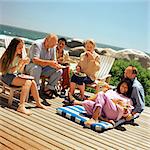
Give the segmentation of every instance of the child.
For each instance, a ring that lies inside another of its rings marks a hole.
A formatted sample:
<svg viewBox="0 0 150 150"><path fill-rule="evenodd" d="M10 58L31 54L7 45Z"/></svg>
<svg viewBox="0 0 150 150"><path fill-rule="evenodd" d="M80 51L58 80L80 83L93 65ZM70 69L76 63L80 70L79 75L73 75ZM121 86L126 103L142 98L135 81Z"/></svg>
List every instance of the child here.
<svg viewBox="0 0 150 150"><path fill-rule="evenodd" d="M2 81L9 85L10 86L22 86L22 90L20 96L20 103L18 108L17 111L23 113L27 115L29 115L31 114L30 110L26 109L25 106L25 101L28 96L30 91L36 102L36 106L43 109L47 109L47 107L40 103L41 100L38 93L37 86L34 80L33 79L35 78L29 78L32 76L30 76L26 78L20 75L20 73L22 73L24 69L24 66L30 62L29 58L27 58L27 57L23 59L22 56L22 51L24 44L22 40L20 39L14 38L10 43L8 47L2 56L0 60L2 76Z"/></svg>
<svg viewBox="0 0 150 150"><path fill-rule="evenodd" d="M78 64L76 69L78 73L73 74L72 79L71 77L70 89L69 91L70 95L73 95L75 90L76 85L76 83L80 91L81 99L84 99L84 96L85 84L89 84L93 83L96 79L96 74L100 68L99 56L94 50L95 46L96 46L94 41L90 39L85 42L85 46L86 52L85 52L82 54L81 54L79 63ZM78 75L79 73L80 75L80 76ZM82 76L81 74L82 72Z"/></svg>

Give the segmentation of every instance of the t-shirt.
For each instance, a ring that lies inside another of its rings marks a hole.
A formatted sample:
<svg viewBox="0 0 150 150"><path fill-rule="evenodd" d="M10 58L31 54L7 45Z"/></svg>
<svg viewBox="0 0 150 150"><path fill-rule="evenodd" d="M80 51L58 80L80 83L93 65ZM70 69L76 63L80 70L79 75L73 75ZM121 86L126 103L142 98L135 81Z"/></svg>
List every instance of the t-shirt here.
<svg viewBox="0 0 150 150"><path fill-rule="evenodd" d="M30 49L30 59L33 60L31 59L35 57L45 60L56 60L55 55L56 48L50 48L47 50L45 49L43 43L44 43L44 39L38 39L40 40L36 40L32 45Z"/></svg>

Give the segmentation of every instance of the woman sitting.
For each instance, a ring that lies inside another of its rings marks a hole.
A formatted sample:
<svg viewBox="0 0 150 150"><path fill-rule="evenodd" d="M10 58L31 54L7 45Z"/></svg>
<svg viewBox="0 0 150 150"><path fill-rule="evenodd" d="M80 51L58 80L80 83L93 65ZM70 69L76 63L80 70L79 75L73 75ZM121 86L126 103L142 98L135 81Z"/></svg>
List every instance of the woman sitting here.
<svg viewBox="0 0 150 150"><path fill-rule="evenodd" d="M64 90L68 88L70 84L70 79L69 81L70 77L70 73L69 60L70 60L69 53L66 51L64 49L67 43L66 39L64 38L59 38L58 40L58 44L56 48L56 58L59 64L63 65L64 67L62 68L63 70L62 76L61 89L62 87L61 91L61 95L59 96L64 97L65 97L66 90Z"/></svg>
<svg viewBox="0 0 150 150"><path fill-rule="evenodd" d="M46 109L47 107L40 103L41 100L38 93L37 86L34 80L35 79L31 77L33 76L26 76L28 78L25 78L25 75L24 76L23 74L21 78L21 74L23 72L24 68L25 65L29 63L29 58L27 57L23 59L22 56L22 51L24 44L24 42L20 39L14 38L10 43L8 47L2 56L0 60L1 69L2 75L2 81L6 83L7 85L12 86L21 86L22 88L22 90L20 96L20 103L18 108L17 111L23 113L27 115L29 115L32 113L27 109L25 107L25 101L28 96L30 91L31 91L31 93L36 102L36 106L40 108Z"/></svg>

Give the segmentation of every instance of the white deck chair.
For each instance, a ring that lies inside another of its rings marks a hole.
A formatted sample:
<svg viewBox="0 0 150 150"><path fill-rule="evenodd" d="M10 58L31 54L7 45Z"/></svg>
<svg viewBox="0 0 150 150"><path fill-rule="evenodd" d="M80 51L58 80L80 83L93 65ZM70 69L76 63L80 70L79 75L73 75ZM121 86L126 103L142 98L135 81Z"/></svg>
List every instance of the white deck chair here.
<svg viewBox="0 0 150 150"><path fill-rule="evenodd" d="M109 73L115 60L115 58L113 57L102 55L100 55L100 69L97 74L97 80L95 80L95 82L91 84L86 85L86 87L90 87L90 88L94 89L95 93L96 92L100 90L103 90L103 87L105 87L105 85L109 84L110 79L111 75ZM99 85L99 83L101 80L103 84L101 85Z"/></svg>
<svg viewBox="0 0 150 150"><path fill-rule="evenodd" d="M102 55L100 55L100 69L97 76L97 79L104 80L105 81L107 77L110 77L111 75L109 73L115 60L115 58L113 57Z"/></svg>

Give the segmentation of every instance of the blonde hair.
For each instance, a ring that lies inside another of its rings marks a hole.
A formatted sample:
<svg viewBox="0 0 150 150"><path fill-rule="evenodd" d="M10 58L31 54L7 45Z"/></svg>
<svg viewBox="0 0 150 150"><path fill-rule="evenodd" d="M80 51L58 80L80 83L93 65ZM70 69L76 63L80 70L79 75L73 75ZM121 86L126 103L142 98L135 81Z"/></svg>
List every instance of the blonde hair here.
<svg viewBox="0 0 150 150"><path fill-rule="evenodd" d="M95 48L96 46L96 44L94 40L93 39L89 39L84 42L84 47L87 43L91 43Z"/></svg>

